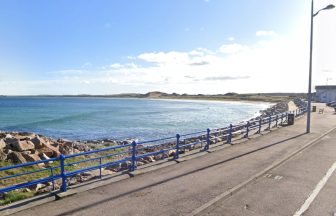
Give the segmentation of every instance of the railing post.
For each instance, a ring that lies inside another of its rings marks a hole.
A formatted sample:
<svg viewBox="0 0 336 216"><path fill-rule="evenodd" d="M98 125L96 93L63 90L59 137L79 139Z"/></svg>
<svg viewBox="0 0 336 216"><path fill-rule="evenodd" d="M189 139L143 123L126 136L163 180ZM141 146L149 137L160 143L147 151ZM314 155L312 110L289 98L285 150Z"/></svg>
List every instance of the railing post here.
<svg viewBox="0 0 336 216"><path fill-rule="evenodd" d="M206 139L207 143L204 149L204 151L208 150L209 149L210 141L210 130L208 127L207 132L207 134Z"/></svg>
<svg viewBox="0 0 336 216"><path fill-rule="evenodd" d="M136 145L137 145L135 141L133 141L132 144L132 151L131 164L130 171L134 171L136 168Z"/></svg>
<svg viewBox="0 0 336 216"><path fill-rule="evenodd" d="M228 130L227 139L227 143L230 144L231 144L232 130L232 125L231 123Z"/></svg>
<svg viewBox="0 0 336 216"><path fill-rule="evenodd" d="M55 182L54 175L54 171L53 167L50 167L52 178L52 191L56 190L55 189Z"/></svg>
<svg viewBox="0 0 336 216"><path fill-rule="evenodd" d="M245 138L248 138L249 132L250 122L248 121L246 125L246 131Z"/></svg>
<svg viewBox="0 0 336 216"><path fill-rule="evenodd" d="M272 118L273 117L269 116L269 128L268 126L269 130L271 130L271 120Z"/></svg>
<svg viewBox="0 0 336 216"><path fill-rule="evenodd" d="M100 180L102 177L102 158L99 158L100 166Z"/></svg>
<svg viewBox="0 0 336 216"><path fill-rule="evenodd" d="M262 118L260 118L259 121L259 125L258 134L262 133L261 132L262 122Z"/></svg>
<svg viewBox="0 0 336 216"><path fill-rule="evenodd" d="M62 153L60 156L60 161L61 177L62 179L61 192L66 192L67 188L66 182L65 167L64 165L65 157Z"/></svg>
<svg viewBox="0 0 336 216"><path fill-rule="evenodd" d="M276 115L276 125L274 126L278 127L278 115Z"/></svg>
<svg viewBox="0 0 336 216"><path fill-rule="evenodd" d="M281 127L283 124L283 119L284 113L282 113L281 116Z"/></svg>
<svg viewBox="0 0 336 216"><path fill-rule="evenodd" d="M175 160L179 158L179 152L180 146L179 148L180 140L180 135L178 134L176 134L176 152L174 156L174 158Z"/></svg>

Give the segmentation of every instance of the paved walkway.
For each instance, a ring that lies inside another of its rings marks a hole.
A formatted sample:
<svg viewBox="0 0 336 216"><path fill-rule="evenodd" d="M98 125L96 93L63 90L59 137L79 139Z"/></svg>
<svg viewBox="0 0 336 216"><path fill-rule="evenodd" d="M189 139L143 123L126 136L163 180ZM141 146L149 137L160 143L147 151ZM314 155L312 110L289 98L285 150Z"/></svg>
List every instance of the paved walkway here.
<svg viewBox="0 0 336 216"><path fill-rule="evenodd" d="M149 173L77 194L63 199L20 212L15 215L114 215L187 215L229 190L249 179L257 173L261 172L271 164L287 157L327 131L336 126L336 117L330 109L325 109L324 114L312 113L312 133L305 134L305 118L297 120L294 125L277 129L264 135L259 135L247 142L236 144L232 146ZM305 150L300 154L267 173L228 198L217 202L199 213L201 215L293 215L304 203L336 158L335 152L336 148L332 143L336 136L334 131L316 144ZM334 189L336 178L334 173L330 179L306 212L311 215L323 215L326 211L332 212L336 202L336 196L327 189ZM324 203L326 207L322 207L317 203ZM328 201L328 197L333 199Z"/></svg>

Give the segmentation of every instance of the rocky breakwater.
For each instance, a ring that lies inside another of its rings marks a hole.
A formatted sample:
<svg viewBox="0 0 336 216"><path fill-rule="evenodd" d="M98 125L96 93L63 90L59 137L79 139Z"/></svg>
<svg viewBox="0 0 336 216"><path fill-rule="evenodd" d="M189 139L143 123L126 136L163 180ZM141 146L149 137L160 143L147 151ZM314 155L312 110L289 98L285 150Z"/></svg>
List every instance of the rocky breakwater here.
<svg viewBox="0 0 336 216"><path fill-rule="evenodd" d="M6 161L14 163L20 163L33 162L41 160L46 160L52 158L58 157L62 154L67 155L91 150L86 145L72 142L60 139L56 140L32 133L20 132L0 132L0 161Z"/></svg>
<svg viewBox="0 0 336 216"><path fill-rule="evenodd" d="M307 108L307 102L300 98L295 98L293 101L296 106L301 109Z"/></svg>
<svg viewBox="0 0 336 216"><path fill-rule="evenodd" d="M66 155L83 152L92 150L88 146L82 143L72 142L60 139L57 140L45 137L34 133L20 132L0 132L0 162L1 166L7 166L17 164L21 164L29 162L34 162L58 157L62 154ZM50 172L39 172L37 173L13 178L0 181L0 187L5 187L10 185L17 184L49 176ZM34 195L42 193L49 192L53 189L51 182L47 182L31 186L27 188L18 189L13 193L32 194ZM29 166L0 172L0 177L5 177L10 175L33 171L39 168L45 168L58 165L56 163L48 162L50 163L40 163L34 166ZM7 203L7 200L11 200L11 193L0 194L0 203ZM55 181L54 189L58 189L61 184L60 180ZM74 176L73 178L78 179L78 176ZM68 180L73 182L72 178ZM87 174L85 178L88 178Z"/></svg>
<svg viewBox="0 0 336 216"><path fill-rule="evenodd" d="M261 110L260 113L261 113L259 117L263 118L274 115L283 113L288 111L288 101L284 101L282 102L276 103L276 104L264 110Z"/></svg>

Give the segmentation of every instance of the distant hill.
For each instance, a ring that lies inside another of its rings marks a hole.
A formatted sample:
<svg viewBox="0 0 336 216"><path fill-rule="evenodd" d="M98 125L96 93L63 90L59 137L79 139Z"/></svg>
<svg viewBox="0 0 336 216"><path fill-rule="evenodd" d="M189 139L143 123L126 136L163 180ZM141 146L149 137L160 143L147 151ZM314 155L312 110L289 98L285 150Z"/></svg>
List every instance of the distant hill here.
<svg viewBox="0 0 336 216"><path fill-rule="evenodd" d="M139 98L162 99L180 99L203 100L207 100L240 101L253 101L274 102L278 102L283 101L290 100L297 97L302 98L306 98L306 93L256 93L242 94L231 92L223 94L208 95L202 94L194 94L196 95L189 94L182 94L174 93L170 94L158 91L153 91L145 94L135 93L127 93L108 95L90 95L86 94L76 95L38 95L45 97L60 97L58 96L67 97L93 97L116 98Z"/></svg>
<svg viewBox="0 0 336 216"><path fill-rule="evenodd" d="M145 98L159 98L163 96L166 96L167 94L162 92L156 91L152 91L154 92L149 92L143 96L147 97Z"/></svg>

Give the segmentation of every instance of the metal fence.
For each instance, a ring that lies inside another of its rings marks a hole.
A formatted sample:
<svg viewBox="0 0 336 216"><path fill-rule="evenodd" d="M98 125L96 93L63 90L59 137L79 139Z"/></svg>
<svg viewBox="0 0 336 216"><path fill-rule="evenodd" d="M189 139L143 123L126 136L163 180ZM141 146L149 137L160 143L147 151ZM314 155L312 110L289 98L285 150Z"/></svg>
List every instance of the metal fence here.
<svg viewBox="0 0 336 216"><path fill-rule="evenodd" d="M5 182L11 180L13 183L4 187L0 188L0 194L22 188L28 187L42 183L51 183L51 191L58 191L55 187L55 181L61 181L60 191L64 192L68 189L67 179L75 175L95 170L99 170L99 177L102 178L102 169L108 167L121 167L120 172L125 171L133 171L137 169L137 165L142 161L151 157L161 155L161 159L168 158L175 160L187 149L199 149L205 151L209 150L211 145L217 143L224 143L231 144L234 138L247 138L253 133L260 133L264 130L269 130L272 128L287 122L288 114L292 114L296 117L302 116L306 111L306 109L298 109L291 112L287 112L234 125L232 124L224 128L212 129L186 134L177 134L174 136L161 139L139 142L134 141L130 144L114 146L70 155L61 155L57 158L3 167L0 168L0 172L4 172L9 175L0 178L1 185L6 185ZM21 183L17 183L17 179L23 177L29 179ZM19 173L13 174L15 169L24 170ZM27 167L34 167L34 170L24 171ZM87 166L81 166L81 164L87 164Z"/></svg>

